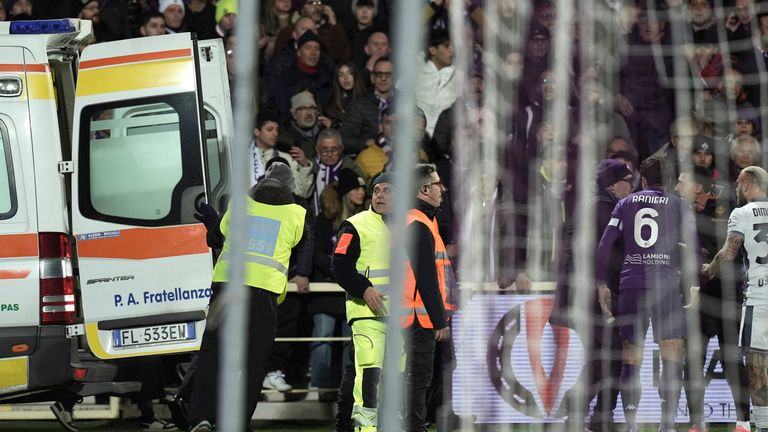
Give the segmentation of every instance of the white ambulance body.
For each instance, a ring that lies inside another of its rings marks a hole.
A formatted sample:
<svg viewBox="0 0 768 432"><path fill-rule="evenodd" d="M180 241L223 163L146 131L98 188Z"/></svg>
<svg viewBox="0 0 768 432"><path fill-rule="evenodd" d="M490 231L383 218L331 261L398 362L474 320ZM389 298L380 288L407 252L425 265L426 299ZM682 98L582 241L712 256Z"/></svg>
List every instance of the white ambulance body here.
<svg viewBox="0 0 768 432"><path fill-rule="evenodd" d="M130 385L112 382L115 369L112 359L198 350L202 338L212 270L212 258L205 240L205 227L194 218L195 204L205 200L217 205L227 189L227 145L233 127L222 41L198 41L189 33L94 44L79 51L90 40L91 22L76 20L0 23L0 401L52 399L63 388L83 395L136 389Z"/></svg>

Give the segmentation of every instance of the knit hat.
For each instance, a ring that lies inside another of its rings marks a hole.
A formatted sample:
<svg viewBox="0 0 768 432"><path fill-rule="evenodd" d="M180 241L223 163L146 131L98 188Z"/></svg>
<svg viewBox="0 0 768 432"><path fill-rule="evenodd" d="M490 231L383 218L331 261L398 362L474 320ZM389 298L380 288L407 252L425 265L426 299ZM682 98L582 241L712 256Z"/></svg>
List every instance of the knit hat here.
<svg viewBox="0 0 768 432"><path fill-rule="evenodd" d="M623 179L628 176L632 176L632 172L624 162L612 159L604 159L599 162L597 169L597 183L600 188L606 188Z"/></svg>
<svg viewBox="0 0 768 432"><path fill-rule="evenodd" d="M337 187L339 196L343 197L345 195L351 191L361 187L365 187L365 182L363 178L358 176L359 175L349 168L343 168L340 173Z"/></svg>
<svg viewBox="0 0 768 432"><path fill-rule="evenodd" d="M296 43L297 50L301 48L305 44L312 41L316 42L320 45L320 40L316 33L310 30L306 30Z"/></svg>
<svg viewBox="0 0 768 432"><path fill-rule="evenodd" d="M353 15L355 12L357 7L367 6L372 7L375 9L379 8L378 7L378 0L353 0L351 4Z"/></svg>
<svg viewBox="0 0 768 432"><path fill-rule="evenodd" d="M270 178L278 181L282 184L286 186L292 192L294 188L294 180L293 175L289 166L281 162L274 162L267 169L265 176L265 178Z"/></svg>
<svg viewBox="0 0 768 432"><path fill-rule="evenodd" d="M183 16L185 11L185 6L183 0L160 0L159 2L159 6L158 10L160 13L164 13L167 8L173 5L177 5L181 7L182 13Z"/></svg>
<svg viewBox="0 0 768 432"><path fill-rule="evenodd" d="M238 8L238 0L218 0L216 4L215 17L215 22L219 23L224 16L228 14L237 14Z"/></svg>
<svg viewBox="0 0 768 432"><path fill-rule="evenodd" d="M710 138L704 135L699 134L694 136L693 141L693 146L692 153L696 153L698 151L704 151L714 155L713 148L714 150L713 142Z"/></svg>
<svg viewBox="0 0 768 432"><path fill-rule="evenodd" d="M394 177L391 172L383 172L376 176L373 180L371 184L372 188L381 183L388 183L392 184Z"/></svg>
<svg viewBox="0 0 768 432"><path fill-rule="evenodd" d="M295 115L295 111L299 108L306 107L317 107L314 95L308 91L303 91L294 95L291 99L291 113Z"/></svg>

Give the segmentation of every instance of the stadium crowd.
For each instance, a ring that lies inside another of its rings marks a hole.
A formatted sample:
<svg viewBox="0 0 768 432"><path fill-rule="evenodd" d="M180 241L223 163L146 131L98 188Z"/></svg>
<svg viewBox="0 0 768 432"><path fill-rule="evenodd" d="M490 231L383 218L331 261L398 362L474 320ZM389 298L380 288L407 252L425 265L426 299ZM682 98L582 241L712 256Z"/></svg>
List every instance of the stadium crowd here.
<svg viewBox="0 0 768 432"><path fill-rule="evenodd" d="M616 59L615 65L583 65L579 43L587 13L577 7L569 33L575 43L566 82L555 82L554 40L558 30L558 12L551 0L536 0L527 5L501 1L492 18L502 20L530 10L521 46L509 45L497 63L514 85L514 113L502 122L508 138L499 149L498 176L482 181L477 193L487 219L486 280L519 292L528 292L532 282L557 281L562 316L573 302L568 295L573 246L579 159L586 156L619 161L626 172L605 161L594 175L603 203L611 203L641 188L640 165L649 158L663 158L671 169L664 174L675 182L681 173L692 177L679 186L681 196L694 205L705 261L713 258L725 235L724 223L736 203L736 182L742 169L764 162L762 128L768 101L764 89L768 80L768 3L752 0L672 0L604 2L615 17L603 47ZM390 171L392 154L397 151L394 130L399 119L392 102L399 92L391 46L393 0L263 0L259 32L258 115L253 124L252 159L255 180L267 171L267 162L277 159L289 166L294 178L294 199L306 208L310 235L292 255L288 279L299 287L278 308L277 337L349 335L342 293L313 293L311 282L334 282L331 262L339 228L344 220L369 208L371 182L378 173ZM94 21L96 42L180 32L195 32L200 39L223 38L232 82L232 65L239 49L236 30L237 0L0 0L0 18L14 20L78 17ZM454 113L460 110L457 66L450 29L449 0L423 1L424 54L419 61L415 95L419 150L412 160L433 163L449 191L453 177L469 173L454 169L457 152L472 151L455 147ZM317 387L320 400L332 401L350 356L332 342L315 342L310 345L277 343L270 357L263 387L285 392L286 401L305 396L288 392L294 387ZM484 27L490 17L482 0L465 0L463 10L473 52L467 71L479 122L483 117L483 79L491 72L483 67ZM702 309L720 323L723 314L722 297L739 302L739 275L732 275L730 281L702 286ZM455 240L463 209L447 194L437 219L449 255L456 261L461 255ZM590 114L598 121L595 131L581 131L581 121ZM565 104L567 124L557 124L553 116ZM718 335L717 330L705 329L705 335Z"/></svg>

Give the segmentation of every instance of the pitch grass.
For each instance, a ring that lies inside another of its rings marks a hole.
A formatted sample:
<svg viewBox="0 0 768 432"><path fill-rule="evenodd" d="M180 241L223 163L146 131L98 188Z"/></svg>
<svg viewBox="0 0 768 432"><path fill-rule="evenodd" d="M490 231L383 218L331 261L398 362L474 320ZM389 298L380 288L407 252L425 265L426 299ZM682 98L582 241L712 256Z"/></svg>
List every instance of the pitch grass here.
<svg viewBox="0 0 768 432"><path fill-rule="evenodd" d="M279 432L321 432L333 431L333 424L325 422L298 422L276 421L268 422L261 421L252 423L253 431ZM141 431L137 420L117 420L113 421L97 420L87 421L76 421L78 429L84 432L108 432ZM557 425L529 424L517 424L513 425L475 425L474 429L465 430L469 432L567 432ZM19 432L61 432L61 427L56 421L1 421L0 426L0 431ZM733 428L733 424L710 424L708 432L730 432ZM649 424L641 427L640 432L657 432L656 425ZM687 431L688 426L680 423L677 429L681 432ZM433 426L428 432L435 432L436 430ZM624 430L619 424L619 431Z"/></svg>

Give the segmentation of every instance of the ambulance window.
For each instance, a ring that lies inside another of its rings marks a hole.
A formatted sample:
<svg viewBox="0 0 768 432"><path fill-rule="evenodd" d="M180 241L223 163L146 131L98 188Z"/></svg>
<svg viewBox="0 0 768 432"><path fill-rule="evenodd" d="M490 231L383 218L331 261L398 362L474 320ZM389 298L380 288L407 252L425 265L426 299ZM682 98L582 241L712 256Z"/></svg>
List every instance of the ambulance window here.
<svg viewBox="0 0 768 432"><path fill-rule="evenodd" d="M222 182L222 171L225 170L224 164L225 152L218 127L218 119L210 110L204 109L205 119L204 127L206 147L208 162L207 166L210 185L210 190L214 190L218 189Z"/></svg>
<svg viewBox="0 0 768 432"><path fill-rule="evenodd" d="M7 132L4 124L0 123L0 153L0 220L9 219L14 216L17 210L15 185L11 155L11 150Z"/></svg>
<svg viewBox="0 0 768 432"><path fill-rule="evenodd" d="M188 222L182 215L182 206L189 207L192 199L202 191L202 164L200 160L199 135L194 94L179 94L92 106L84 109L81 118L81 143L79 187L81 191L80 205L84 215L91 218L138 225L157 226Z"/></svg>

